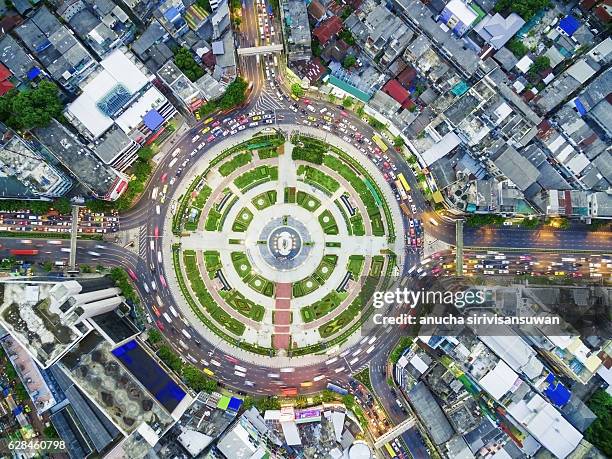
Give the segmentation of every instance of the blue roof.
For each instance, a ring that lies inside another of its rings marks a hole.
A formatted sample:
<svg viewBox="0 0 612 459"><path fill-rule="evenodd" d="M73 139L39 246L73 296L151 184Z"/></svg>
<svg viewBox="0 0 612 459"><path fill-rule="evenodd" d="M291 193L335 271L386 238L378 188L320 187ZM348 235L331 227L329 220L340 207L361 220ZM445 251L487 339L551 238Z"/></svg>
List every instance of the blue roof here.
<svg viewBox="0 0 612 459"><path fill-rule="evenodd" d="M585 115L586 115L587 111L583 104L580 100L579 98L575 98L574 101L574 103L578 112L581 117Z"/></svg>
<svg viewBox="0 0 612 459"><path fill-rule="evenodd" d="M565 406L568 402L571 396L571 392L560 382L555 382L555 376L551 373L547 376L546 381L549 385L544 391L544 393L555 406L561 407Z"/></svg>
<svg viewBox="0 0 612 459"><path fill-rule="evenodd" d="M152 131L156 130L164 121L163 117L157 110L152 109L143 117L143 121L146 126Z"/></svg>
<svg viewBox="0 0 612 459"><path fill-rule="evenodd" d="M173 22L177 17L180 17L180 13L176 7L170 7L164 14L165 18L169 21Z"/></svg>
<svg viewBox="0 0 612 459"><path fill-rule="evenodd" d="M241 399L234 397L232 397L228 405L228 410L235 411L237 412L241 406L243 402Z"/></svg>
<svg viewBox="0 0 612 459"><path fill-rule="evenodd" d="M580 21L571 15L569 15L559 21L559 28L564 31L567 35L572 36L577 30L581 25Z"/></svg>
<svg viewBox="0 0 612 459"><path fill-rule="evenodd" d="M27 72L27 76L28 80L32 81L33 80L41 74L41 70L37 67L33 67Z"/></svg>

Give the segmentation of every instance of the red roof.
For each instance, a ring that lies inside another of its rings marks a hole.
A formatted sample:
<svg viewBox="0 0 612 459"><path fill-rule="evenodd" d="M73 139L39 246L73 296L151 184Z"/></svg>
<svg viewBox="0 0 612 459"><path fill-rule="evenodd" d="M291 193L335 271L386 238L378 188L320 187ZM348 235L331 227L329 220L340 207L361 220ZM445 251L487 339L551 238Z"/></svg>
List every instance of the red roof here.
<svg viewBox="0 0 612 459"><path fill-rule="evenodd" d="M401 85L397 80L393 79L388 81L382 89L383 91L394 99L400 104L404 104L409 97L408 91L403 87Z"/></svg>
<svg viewBox="0 0 612 459"><path fill-rule="evenodd" d="M335 35L342 29L343 25L341 20L338 16L334 16L324 21L318 26L317 26L313 32L313 34L318 40L320 44L324 45L329 41L331 37Z"/></svg>
<svg viewBox="0 0 612 459"><path fill-rule="evenodd" d="M4 65L0 63L0 81L3 81L7 79L11 76L12 73Z"/></svg>
<svg viewBox="0 0 612 459"><path fill-rule="evenodd" d="M603 4L594 9L594 13L599 19L602 23L606 24L610 22L612 18L612 8L608 5Z"/></svg>
<svg viewBox="0 0 612 459"><path fill-rule="evenodd" d="M12 74L4 65L0 64L0 96L4 95L10 90L14 88L14 85L8 80Z"/></svg>
<svg viewBox="0 0 612 459"><path fill-rule="evenodd" d="M396 77L399 82L405 87L409 87L411 83L416 77L417 74L415 69L413 67L409 66L408 66Z"/></svg>

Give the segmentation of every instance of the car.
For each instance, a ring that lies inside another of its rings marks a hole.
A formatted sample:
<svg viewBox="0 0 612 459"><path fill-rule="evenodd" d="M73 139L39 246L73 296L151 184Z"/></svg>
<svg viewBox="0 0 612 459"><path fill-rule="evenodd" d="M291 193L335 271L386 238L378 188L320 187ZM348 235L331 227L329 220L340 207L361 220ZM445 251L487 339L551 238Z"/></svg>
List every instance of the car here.
<svg viewBox="0 0 612 459"><path fill-rule="evenodd" d="M156 205L155 210L156 210L156 214L159 215L160 215L161 211L160 205Z"/></svg>
<svg viewBox="0 0 612 459"><path fill-rule="evenodd" d="M150 290L147 284L145 283L143 283L143 287L146 293L149 294L150 292Z"/></svg>
<svg viewBox="0 0 612 459"><path fill-rule="evenodd" d="M505 226L512 226L513 224L513 222L511 221L504 221L503 224Z"/></svg>
<svg viewBox="0 0 612 459"><path fill-rule="evenodd" d="M156 225L154 229L154 237L157 239L159 236L159 227Z"/></svg>
<svg viewBox="0 0 612 459"><path fill-rule="evenodd" d="M197 134L192 138L191 143L196 143L200 138L201 137Z"/></svg>
<svg viewBox="0 0 612 459"><path fill-rule="evenodd" d="M216 127L220 126L221 122L217 120L218 121L213 122L211 125L212 128L216 128Z"/></svg>
<svg viewBox="0 0 612 459"><path fill-rule="evenodd" d="M411 211L414 213L418 212L417 211L417 209L415 205L413 204L409 207L411 207Z"/></svg>
<svg viewBox="0 0 612 459"><path fill-rule="evenodd" d="M215 136L211 134L206 140L207 142L211 142L215 140Z"/></svg>
<svg viewBox="0 0 612 459"><path fill-rule="evenodd" d="M151 286L153 290L153 291L157 291L157 286L154 280L151 280Z"/></svg>
<svg viewBox="0 0 612 459"><path fill-rule="evenodd" d="M172 177L170 181L169 180L169 185L173 185L176 181L176 177Z"/></svg>
<svg viewBox="0 0 612 459"><path fill-rule="evenodd" d="M156 305L152 305L152 310L154 314L158 317L161 317L161 313Z"/></svg>
<svg viewBox="0 0 612 459"><path fill-rule="evenodd" d="M161 283L164 288L167 288L167 283L164 276L161 274L159 275L160 281Z"/></svg>
<svg viewBox="0 0 612 459"><path fill-rule="evenodd" d="M161 183L165 183L166 179L167 179L168 175L167 173L164 173L161 177L160 179Z"/></svg>
<svg viewBox="0 0 612 459"><path fill-rule="evenodd" d="M257 121L261 120L261 116L253 116L252 119L252 121Z"/></svg>
<svg viewBox="0 0 612 459"><path fill-rule="evenodd" d="M210 126L207 126L201 130L201 133L204 134L210 131L211 127L210 129Z"/></svg>
<svg viewBox="0 0 612 459"><path fill-rule="evenodd" d="M165 326L163 324L160 320L157 320L156 323L157 327L162 331L166 330L165 329Z"/></svg>

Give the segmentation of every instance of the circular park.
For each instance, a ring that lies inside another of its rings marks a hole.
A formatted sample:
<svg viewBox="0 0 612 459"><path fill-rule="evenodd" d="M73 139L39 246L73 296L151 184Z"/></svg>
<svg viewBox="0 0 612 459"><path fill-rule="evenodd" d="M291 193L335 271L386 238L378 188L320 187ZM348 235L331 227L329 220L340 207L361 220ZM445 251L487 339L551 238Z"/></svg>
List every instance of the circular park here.
<svg viewBox="0 0 612 459"><path fill-rule="evenodd" d="M364 299L372 294L365 289L377 288L399 269L396 253L403 236L395 233L402 230L397 204L385 187L384 179L359 151L347 144L333 144L308 135L267 130L213 156L201 159L193 168L195 172L177 190L168 227L172 229L172 256L175 280L170 287L181 308L186 307L213 333L229 343L256 354L290 357L321 353L349 344L372 311Z"/></svg>

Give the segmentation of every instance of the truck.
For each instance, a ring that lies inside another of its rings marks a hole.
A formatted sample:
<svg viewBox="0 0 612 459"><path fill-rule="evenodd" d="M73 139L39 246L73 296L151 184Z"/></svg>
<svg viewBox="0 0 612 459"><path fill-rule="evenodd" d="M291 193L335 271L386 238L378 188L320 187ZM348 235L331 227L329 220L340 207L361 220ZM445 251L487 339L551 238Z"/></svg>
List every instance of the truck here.
<svg viewBox="0 0 612 459"><path fill-rule="evenodd" d="M402 211L407 217L411 217L412 215L412 213L409 208L406 204L402 202L400 205L400 207Z"/></svg>

